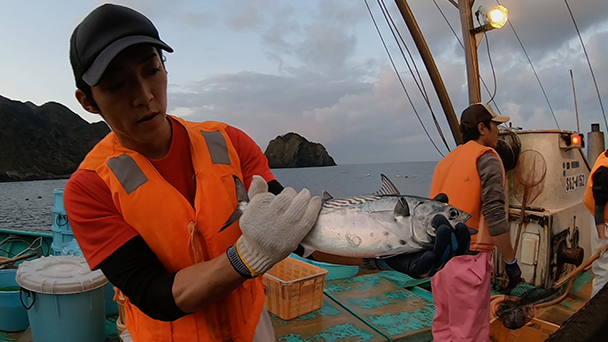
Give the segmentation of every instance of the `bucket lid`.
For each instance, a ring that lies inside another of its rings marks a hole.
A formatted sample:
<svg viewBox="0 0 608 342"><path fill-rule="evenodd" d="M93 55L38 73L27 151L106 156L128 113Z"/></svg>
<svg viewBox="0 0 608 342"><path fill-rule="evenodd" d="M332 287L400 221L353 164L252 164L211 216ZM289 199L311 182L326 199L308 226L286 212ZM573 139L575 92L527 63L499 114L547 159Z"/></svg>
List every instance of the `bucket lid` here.
<svg viewBox="0 0 608 342"><path fill-rule="evenodd" d="M80 256L50 256L48 257L43 257L30 261L25 261L19 265L16 278L18 284L22 287L33 292L51 294L70 294L83 292L96 289L105 285L108 281L101 270L91 271L84 257Z"/></svg>

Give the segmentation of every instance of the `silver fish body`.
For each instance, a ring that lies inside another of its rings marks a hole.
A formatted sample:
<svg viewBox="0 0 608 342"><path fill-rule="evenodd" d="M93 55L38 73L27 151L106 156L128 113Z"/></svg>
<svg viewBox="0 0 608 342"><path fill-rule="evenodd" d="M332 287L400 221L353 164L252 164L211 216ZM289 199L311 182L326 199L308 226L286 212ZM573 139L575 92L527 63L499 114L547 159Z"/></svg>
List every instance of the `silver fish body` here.
<svg viewBox="0 0 608 342"><path fill-rule="evenodd" d="M374 194L341 199L335 199L325 191L323 198L323 204L315 225L300 244L316 251L339 256L365 258L380 258L430 249L434 246L435 229L430 224L435 215L442 214L453 226L467 221L472 215L440 201L415 196L401 195L396 187L385 175L381 175L382 187ZM240 218L249 201L247 193L244 186L238 177L234 176L237 193L238 206L220 231L221 232Z"/></svg>
<svg viewBox="0 0 608 342"><path fill-rule="evenodd" d="M464 223L471 215L442 202L420 197L400 195L372 195L340 199L332 199L325 201L315 225L302 242L303 245L314 250L330 254L349 257L382 258L404 253L412 253L432 248L434 240L434 229L431 225L431 221L436 214L443 214L453 226L460 222ZM406 211L402 208L407 205Z"/></svg>

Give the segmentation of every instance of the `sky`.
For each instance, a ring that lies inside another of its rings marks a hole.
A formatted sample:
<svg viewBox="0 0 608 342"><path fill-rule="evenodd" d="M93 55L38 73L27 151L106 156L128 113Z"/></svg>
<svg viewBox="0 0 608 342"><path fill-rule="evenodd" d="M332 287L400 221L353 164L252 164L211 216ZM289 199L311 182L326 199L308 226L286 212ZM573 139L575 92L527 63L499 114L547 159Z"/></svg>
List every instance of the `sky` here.
<svg viewBox="0 0 608 342"><path fill-rule="evenodd" d="M191 1L125 0L113 2L139 10L154 22L162 39L175 50L166 56L168 73L168 113L194 121L216 120L225 122L245 131L264 151L271 140L289 132L298 133L310 141L322 144L338 164L383 163L438 160L456 145L424 65L394 1L386 0L219 0ZM599 123L602 131L606 131L602 106L608 110L608 0L565 1L559 0L500 0L509 10L509 23L504 28L487 32L477 48L480 74L489 91L482 86L482 101L489 101L498 113L511 116L511 126L526 129L554 129L577 130L575 99L570 71L574 80L581 132L588 133L591 123ZM0 95L11 99L40 105L52 101L61 103L89 122L101 121L100 117L86 112L74 98L75 86L69 61L69 38L76 25L91 11L104 2L84 0L43 1L39 0L0 0ZM434 58L457 116L469 104L464 53L448 22L461 37L458 9L447 0L408 0L409 4ZM379 5L385 6L406 45L396 43ZM584 51L566 4L570 5L597 82L598 95ZM418 69L431 109L416 85L414 66ZM497 5L497 0L476 0L473 6L473 13L482 5L488 9ZM443 143L433 119L434 114L448 146Z"/></svg>

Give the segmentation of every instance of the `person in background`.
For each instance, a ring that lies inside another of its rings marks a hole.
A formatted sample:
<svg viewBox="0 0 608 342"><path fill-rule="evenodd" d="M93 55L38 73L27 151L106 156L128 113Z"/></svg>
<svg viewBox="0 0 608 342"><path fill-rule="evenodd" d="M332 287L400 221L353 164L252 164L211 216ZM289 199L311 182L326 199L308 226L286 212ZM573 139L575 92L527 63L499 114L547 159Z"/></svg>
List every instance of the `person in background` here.
<svg viewBox="0 0 608 342"><path fill-rule="evenodd" d="M75 95L82 107L89 112L100 115L112 131L90 151L65 185L64 202L74 235L91 269L100 269L114 286L125 295L125 324L133 341L211 341L258 342L276 340L272 325L264 306L265 296L261 276L292 252L301 250L300 243L313 226L321 209L322 200L305 189L298 192L291 188L284 188L275 178L262 151L246 133L221 121L190 122L166 113L168 80L163 52L173 52L172 48L160 39L157 29L147 17L127 7L106 3L90 12L73 31L70 41L70 60L77 88ZM441 220L435 220L438 236L435 249L421 254L394 257L386 261L399 271L423 276L433 273L459 251L464 253L470 240L467 231L466 236ZM247 197L250 201L237 222L224 226Z"/></svg>
<svg viewBox="0 0 608 342"><path fill-rule="evenodd" d="M505 172L500 158L494 149L497 145L499 136L498 124L509 121L509 116L497 115L487 103L474 103L464 110L461 116L460 129L463 135L464 144L458 146L439 162L434 172L430 193L431 197L441 193L446 194L450 204L473 215L465 224L477 230L477 234L472 236L470 251L465 255L454 257L431 280L432 291L435 305L435 315L432 328L433 339L437 342L457 341L484 342L489 340L491 274L493 267L490 254L496 246L504 261L509 282L507 288L512 288L521 281L521 273L511 243L505 196Z"/></svg>
<svg viewBox="0 0 608 342"><path fill-rule="evenodd" d="M606 235L606 217L608 217L608 209L606 205L608 201L608 150L600 154L597 158L589 176L589 180L584 194L583 201L586 207L594 217L596 227L595 231L591 233L592 244L595 248L595 253L599 253L600 257L592 263L592 270L594 277L592 288L592 297L596 295L608 282L608 256L605 252L608 242Z"/></svg>

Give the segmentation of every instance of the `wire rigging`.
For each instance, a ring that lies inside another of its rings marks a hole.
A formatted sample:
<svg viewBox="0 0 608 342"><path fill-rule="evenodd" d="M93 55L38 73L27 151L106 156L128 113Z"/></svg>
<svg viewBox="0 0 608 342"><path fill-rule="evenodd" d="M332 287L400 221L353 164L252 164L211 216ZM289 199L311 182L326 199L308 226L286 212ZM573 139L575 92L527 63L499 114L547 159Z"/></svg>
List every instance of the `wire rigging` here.
<svg viewBox="0 0 608 342"><path fill-rule="evenodd" d="M492 73L494 82L494 91L489 101L487 102L491 102L494 98L496 94L497 90L497 81L496 77L495 70L491 56L490 52L489 39L484 31L484 34L487 48L487 52L489 61L491 68Z"/></svg>
<svg viewBox="0 0 608 342"><path fill-rule="evenodd" d="M567 0L564 0L576 30L579 39L585 55L591 74L594 83L598 98L600 106L606 127L608 127L608 124L605 113L600 94L599 90L593 70L584 44L578 27L574 17Z"/></svg>
<svg viewBox="0 0 608 342"><path fill-rule="evenodd" d="M436 7L442 16L447 25L450 29L463 50L464 50L464 46L458 35L449 21L443 11L435 0L433 0L434 3ZM496 109L498 113L502 115L502 112L501 112L498 104L492 95L492 99L487 103L493 102ZM480 80L489 96L491 93L487 85L484 80L480 74ZM457 5L456 3L456 7L458 7Z"/></svg>
<svg viewBox="0 0 608 342"><path fill-rule="evenodd" d="M421 76L420 75L418 68L411 52L398 30L383 1L377 0L378 4L383 12L384 17L399 48L399 49L414 80L430 111L437 130L447 150L450 151L449 146L433 110ZM415 69L418 78L416 78L399 42L396 35L398 35L410 58ZM395 34L395 30L397 34Z"/></svg>
<svg viewBox="0 0 608 342"><path fill-rule="evenodd" d="M530 59L528 54L515 29L511 22L512 21L507 21L514 34L522 49L529 63L536 78L538 82L542 92L548 105L554 120L558 129L560 129L560 127L552 107L550 103L547 95L538 75ZM496 0L496 2L500 5L501 5L499 1L500 0Z"/></svg>
<svg viewBox="0 0 608 342"><path fill-rule="evenodd" d="M494 91L491 95L491 99L487 102L491 102L494 98L496 94L497 90L497 82L495 70L491 56L489 42L489 38L486 31L483 32L486 44L489 63L490 65L493 77L494 87ZM479 20L479 15L478 17L479 12L475 12L477 22L481 25L481 23Z"/></svg>
<svg viewBox="0 0 608 342"><path fill-rule="evenodd" d="M409 102L425 133L434 147L441 156L444 157L444 155L435 143L431 137L423 122L420 117L406 88L400 75L397 70L391 55L381 34L368 3L367 0L364 1L373 23L380 38L385 50L386 51L392 66L407 97Z"/></svg>

